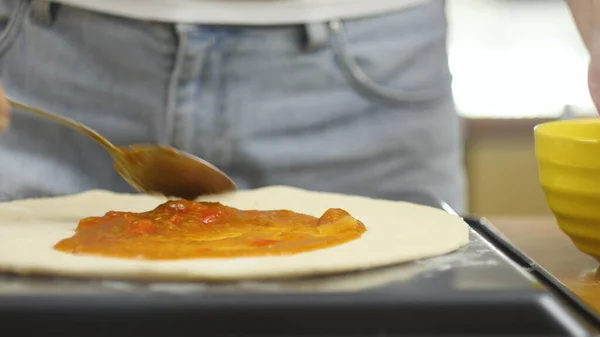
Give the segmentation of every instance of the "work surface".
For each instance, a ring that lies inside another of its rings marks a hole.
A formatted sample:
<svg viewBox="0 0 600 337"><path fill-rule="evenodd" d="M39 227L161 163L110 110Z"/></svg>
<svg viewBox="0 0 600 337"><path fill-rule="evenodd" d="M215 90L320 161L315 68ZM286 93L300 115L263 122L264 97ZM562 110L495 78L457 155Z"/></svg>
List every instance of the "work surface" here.
<svg viewBox="0 0 600 337"><path fill-rule="evenodd" d="M551 273L592 308L600 315L600 274L596 277L596 270L598 263L594 259L579 251L572 243L568 236L561 232L553 217L549 216L539 217L489 217L490 221L516 246L542 267Z"/></svg>

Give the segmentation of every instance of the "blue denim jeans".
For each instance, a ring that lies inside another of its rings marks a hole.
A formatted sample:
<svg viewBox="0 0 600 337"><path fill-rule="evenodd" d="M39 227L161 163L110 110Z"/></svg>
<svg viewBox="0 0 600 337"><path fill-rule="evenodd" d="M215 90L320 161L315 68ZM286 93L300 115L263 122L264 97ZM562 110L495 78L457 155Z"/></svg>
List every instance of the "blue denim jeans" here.
<svg viewBox="0 0 600 337"><path fill-rule="evenodd" d="M459 211L464 211L466 198L460 120L454 109L446 47L446 24L444 2L440 0L382 16L293 26L254 27L189 25L138 21L35 0L0 0L0 78L11 98L69 116L96 129L118 145L151 142L171 145L207 159L230 174L243 189L280 183L310 189L389 198L415 190L444 200ZM62 195L92 189L133 192L112 167L110 157L97 143L74 131L21 111L14 111L11 130L0 135L0 200Z"/></svg>

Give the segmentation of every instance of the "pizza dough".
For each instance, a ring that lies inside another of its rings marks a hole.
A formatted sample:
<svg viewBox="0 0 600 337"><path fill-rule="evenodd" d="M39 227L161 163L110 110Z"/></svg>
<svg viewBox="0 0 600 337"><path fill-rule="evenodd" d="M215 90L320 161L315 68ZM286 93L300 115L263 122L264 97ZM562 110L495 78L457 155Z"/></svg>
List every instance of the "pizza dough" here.
<svg viewBox="0 0 600 337"><path fill-rule="evenodd" d="M273 209L289 209L296 212L319 216L329 208L342 208L364 223L367 229L361 238L338 246L294 255L280 256L159 261L132 260L68 254L54 250L52 246L60 240L72 236L80 219L89 216L100 216L110 210L141 212L150 210L166 200L160 197L134 194L121 194L96 190L68 196L52 198L19 200L0 204L0 270L24 274L44 274L85 277L154 280L209 280L220 281L248 279L283 278L329 274L374 268L448 253L468 244L468 227L460 217L434 208L408 203L329 193L317 192L282 186L274 186L251 190L247 190L200 198L205 201L218 201L226 205L242 209L268 210Z"/></svg>

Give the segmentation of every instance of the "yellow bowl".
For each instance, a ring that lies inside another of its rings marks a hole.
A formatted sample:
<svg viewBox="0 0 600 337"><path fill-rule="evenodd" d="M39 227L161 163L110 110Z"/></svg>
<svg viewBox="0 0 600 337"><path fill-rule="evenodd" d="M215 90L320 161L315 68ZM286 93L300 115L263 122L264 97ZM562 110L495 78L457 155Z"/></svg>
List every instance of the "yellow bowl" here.
<svg viewBox="0 0 600 337"><path fill-rule="evenodd" d="M549 206L555 216L560 227L573 241L577 248L600 261L600 118L548 122L538 125L534 128L535 148L539 171L539 178Z"/></svg>

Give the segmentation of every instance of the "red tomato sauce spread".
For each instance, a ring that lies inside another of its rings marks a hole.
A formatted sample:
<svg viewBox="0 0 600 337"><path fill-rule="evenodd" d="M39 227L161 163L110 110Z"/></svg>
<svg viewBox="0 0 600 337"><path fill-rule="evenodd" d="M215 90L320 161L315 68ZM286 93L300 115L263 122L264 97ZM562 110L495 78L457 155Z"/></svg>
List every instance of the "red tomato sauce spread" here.
<svg viewBox="0 0 600 337"><path fill-rule="evenodd" d="M111 211L100 217L89 217L81 220L74 235L57 243L54 248L67 253L131 259L154 260L167 260L209 258L224 258L295 254L335 246L359 238L366 230L364 224L342 209L332 208L328 210L319 218L286 210L259 211L251 210L240 210L217 203L174 200L162 204L153 210L140 213Z"/></svg>

